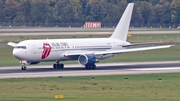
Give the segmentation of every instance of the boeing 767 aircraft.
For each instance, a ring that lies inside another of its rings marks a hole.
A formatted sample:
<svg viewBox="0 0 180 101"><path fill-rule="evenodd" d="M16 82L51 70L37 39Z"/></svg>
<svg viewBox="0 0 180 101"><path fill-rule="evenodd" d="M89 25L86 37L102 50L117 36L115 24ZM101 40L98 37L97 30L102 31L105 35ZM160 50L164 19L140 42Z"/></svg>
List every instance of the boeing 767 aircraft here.
<svg viewBox="0 0 180 101"><path fill-rule="evenodd" d="M50 39L32 40L28 40L22 41L18 43L9 42L8 45L14 47L13 52L12 52L14 57L20 60L20 62L22 65L21 69L26 71L26 65L29 64L37 64L41 62L55 61L56 62L53 66L54 69L57 69L64 68L64 64L61 64L60 61L77 60L78 60L79 64L83 65L87 69L95 69L96 67L95 63L103 59L105 59L114 56L114 55L123 53L148 50L156 49L167 48L171 47L171 45L166 45L156 46L146 47L130 48L130 46L139 45L137 44L130 44L132 43L126 41L130 23L132 13L134 4L130 3L127 7L113 33L109 38L90 38L80 39L82 38L76 39Z"/></svg>

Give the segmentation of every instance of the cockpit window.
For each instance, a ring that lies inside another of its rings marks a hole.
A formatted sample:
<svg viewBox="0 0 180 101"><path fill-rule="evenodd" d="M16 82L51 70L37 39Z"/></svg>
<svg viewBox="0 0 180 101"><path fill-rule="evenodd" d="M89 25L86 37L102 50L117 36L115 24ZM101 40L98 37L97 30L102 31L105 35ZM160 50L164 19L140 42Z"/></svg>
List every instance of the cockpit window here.
<svg viewBox="0 0 180 101"><path fill-rule="evenodd" d="M26 49L26 46L17 46L14 48L21 49Z"/></svg>

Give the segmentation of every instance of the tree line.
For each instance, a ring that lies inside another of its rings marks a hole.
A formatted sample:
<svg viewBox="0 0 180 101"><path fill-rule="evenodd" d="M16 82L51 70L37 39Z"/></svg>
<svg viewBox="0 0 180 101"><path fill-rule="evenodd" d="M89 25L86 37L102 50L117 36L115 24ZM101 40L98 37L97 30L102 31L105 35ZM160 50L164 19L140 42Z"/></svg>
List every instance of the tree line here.
<svg viewBox="0 0 180 101"><path fill-rule="evenodd" d="M138 26L143 26L164 25L168 26L173 25L179 25L180 21L180 0L0 0L0 25L7 24L13 24L13 23L22 25L25 23L31 25L32 24L57 25L55 24L61 25L69 23L70 24L79 24L74 26L82 26L82 24L88 21L98 22L102 22L102 24L117 24L127 5L127 4L132 2L135 3L131 23L131 25Z"/></svg>

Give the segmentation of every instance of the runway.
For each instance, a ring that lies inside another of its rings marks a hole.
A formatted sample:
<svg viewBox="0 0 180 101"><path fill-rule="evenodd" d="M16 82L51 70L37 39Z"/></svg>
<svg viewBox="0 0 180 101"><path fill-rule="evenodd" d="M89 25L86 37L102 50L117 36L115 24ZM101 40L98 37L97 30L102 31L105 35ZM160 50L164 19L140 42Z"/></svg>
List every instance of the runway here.
<svg viewBox="0 0 180 101"><path fill-rule="evenodd" d="M116 75L135 74L142 74L161 73L167 73L180 72L180 61L165 61L163 62L142 62L124 63L105 63L97 64L97 69L95 70L86 70L83 66L79 65L65 65L65 68L63 69L53 69L51 65L47 66L37 66L35 65L26 67L29 68L25 71L20 70L20 66L8 67L1 67L0 70L0 78L27 78L46 77L50 77L69 76L87 76L106 75Z"/></svg>
<svg viewBox="0 0 180 101"><path fill-rule="evenodd" d="M45 35L110 35L114 32L30 32L28 33L20 32L18 33L0 33L0 36L30 36ZM132 34L179 34L180 32L180 31L132 31L128 33Z"/></svg>
<svg viewBox="0 0 180 101"><path fill-rule="evenodd" d="M115 28L97 28L93 29L85 28L73 28L63 27L61 28L1 28L0 31L0 36L27 36L32 35L30 36L43 35L88 35L95 34L93 35L103 34L107 34L111 35L113 33L114 29ZM154 28L156 29L150 28L130 28L129 34L179 34L180 32L180 30L176 29L162 29Z"/></svg>

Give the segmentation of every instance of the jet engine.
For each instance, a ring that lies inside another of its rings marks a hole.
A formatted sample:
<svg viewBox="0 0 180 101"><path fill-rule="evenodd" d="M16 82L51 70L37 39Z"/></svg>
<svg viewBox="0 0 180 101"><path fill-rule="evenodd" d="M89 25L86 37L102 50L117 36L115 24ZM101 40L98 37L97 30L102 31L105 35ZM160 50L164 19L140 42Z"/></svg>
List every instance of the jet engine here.
<svg viewBox="0 0 180 101"><path fill-rule="evenodd" d="M80 55L78 58L79 65L80 64L84 66L89 65L94 65L95 62L96 64L96 57L94 55L90 54L83 54L85 55Z"/></svg>

